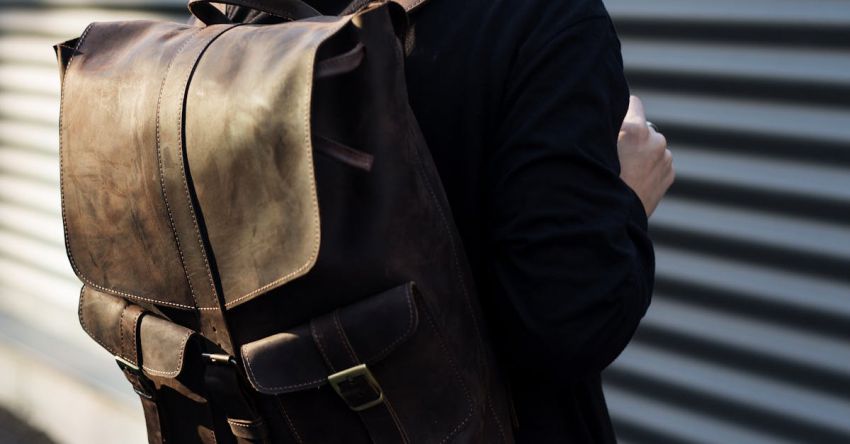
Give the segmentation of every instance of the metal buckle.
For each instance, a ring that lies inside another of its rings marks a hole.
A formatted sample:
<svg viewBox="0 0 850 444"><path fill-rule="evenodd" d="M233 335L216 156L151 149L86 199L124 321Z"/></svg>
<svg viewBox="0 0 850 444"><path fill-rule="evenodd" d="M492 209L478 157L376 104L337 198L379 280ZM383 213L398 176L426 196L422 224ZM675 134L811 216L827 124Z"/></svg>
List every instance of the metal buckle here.
<svg viewBox="0 0 850 444"><path fill-rule="evenodd" d="M120 369L127 374L126 376L137 394L148 399L153 399L155 392L155 386L151 380L143 373L139 366L119 356L115 356L116 362Z"/></svg>
<svg viewBox="0 0 850 444"><path fill-rule="evenodd" d="M237 363L234 357L226 354L206 353L202 353L201 356L211 364L217 364L237 366Z"/></svg>
<svg viewBox="0 0 850 444"><path fill-rule="evenodd" d="M118 365L122 370L126 370L131 372L135 374L140 374L141 372L140 368L136 365L129 361L121 357L116 355L114 357Z"/></svg>
<svg viewBox="0 0 850 444"><path fill-rule="evenodd" d="M340 397L344 400L351 410L359 412L377 405L383 402L384 396L381 388L374 376L364 363L331 375L327 379L330 384Z"/></svg>

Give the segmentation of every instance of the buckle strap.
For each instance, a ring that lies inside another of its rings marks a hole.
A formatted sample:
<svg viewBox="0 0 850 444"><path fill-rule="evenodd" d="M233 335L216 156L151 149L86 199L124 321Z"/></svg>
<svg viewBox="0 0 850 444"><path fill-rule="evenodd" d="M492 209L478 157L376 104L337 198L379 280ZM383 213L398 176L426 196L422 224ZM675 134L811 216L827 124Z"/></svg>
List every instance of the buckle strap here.
<svg viewBox="0 0 850 444"><path fill-rule="evenodd" d="M138 333L142 318L146 312L139 306L132 304L127 304L123 310L119 324L119 355L115 357L117 364L139 397L143 408L149 444L163 444L164 431L160 413L160 406L157 400L155 384L141 371L141 352L139 348L139 340Z"/></svg>
<svg viewBox="0 0 850 444"><path fill-rule="evenodd" d="M315 344L332 374L327 378L330 385L351 410L357 413L375 444L394 444L410 442L404 429L389 400L374 375L365 363L361 362L356 352L351 345L340 320L338 311L311 320L310 330Z"/></svg>
<svg viewBox="0 0 850 444"><path fill-rule="evenodd" d="M204 382L209 393L212 404L224 412L231 431L238 444L255 444L269 442L268 429L245 390L244 384L235 359L228 355L223 354L203 353L202 355L206 362L204 373Z"/></svg>

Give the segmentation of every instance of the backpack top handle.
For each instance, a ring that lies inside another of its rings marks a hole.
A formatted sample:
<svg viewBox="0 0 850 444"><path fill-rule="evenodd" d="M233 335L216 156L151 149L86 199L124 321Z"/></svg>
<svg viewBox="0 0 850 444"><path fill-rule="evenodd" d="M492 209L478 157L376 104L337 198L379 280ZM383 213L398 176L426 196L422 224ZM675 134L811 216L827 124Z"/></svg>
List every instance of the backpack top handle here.
<svg viewBox="0 0 850 444"><path fill-rule="evenodd" d="M231 4L229 5L241 6L270 14L291 21L322 15L320 12L301 0L278 0L273 2L269 1L255 0L188 0L188 10L197 18L206 25L219 24L229 24L231 22L224 13L215 7L212 3Z"/></svg>

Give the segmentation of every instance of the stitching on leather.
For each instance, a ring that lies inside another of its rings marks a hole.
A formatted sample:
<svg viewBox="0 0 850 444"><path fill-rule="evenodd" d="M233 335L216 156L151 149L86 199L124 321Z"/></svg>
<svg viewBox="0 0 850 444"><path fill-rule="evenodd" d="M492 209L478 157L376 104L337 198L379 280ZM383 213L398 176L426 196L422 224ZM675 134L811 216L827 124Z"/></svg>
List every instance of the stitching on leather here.
<svg viewBox="0 0 850 444"><path fill-rule="evenodd" d="M278 406L282 413L287 423L289 428L298 444L303 444L303 441L294 424L292 420L289 416L286 410L280 397L278 395L277 400Z"/></svg>
<svg viewBox="0 0 850 444"><path fill-rule="evenodd" d="M133 362L135 365L135 362L122 355L125 349L124 338L123 330L124 332L123 323L123 319L127 308L126 304L122 309L121 314L119 318L118 328L119 332L119 349L120 351L119 356L126 360Z"/></svg>
<svg viewBox="0 0 850 444"><path fill-rule="evenodd" d="M138 351L138 339L137 334L140 327L139 322L140 317L145 314L145 310L138 310L134 316L132 322L132 336L131 336L133 352L133 361L137 366L140 360L140 355ZM130 305L127 306L129 309Z"/></svg>
<svg viewBox="0 0 850 444"><path fill-rule="evenodd" d="M392 405L386 393L384 393L384 403L387 410L390 414L392 419L395 424L397 429L401 436L403 444L408 444L410 441L407 434Z"/></svg>
<svg viewBox="0 0 850 444"><path fill-rule="evenodd" d="M153 375L169 377L173 377L179 374L182 369L186 347L187 340L194 332L190 330L186 332L183 336L180 341L181 344L180 351L178 358L178 364L176 369L171 371L156 369L144 365L142 366L145 371Z"/></svg>
<svg viewBox="0 0 850 444"><path fill-rule="evenodd" d="M332 315L335 327L343 345L352 361L352 365L356 365L360 362L352 348L350 342L341 325L339 317L339 310L335 310Z"/></svg>
<svg viewBox="0 0 850 444"><path fill-rule="evenodd" d="M190 42L194 41L201 29L199 28L190 35L178 49L175 54L171 59L166 69L166 73L162 80L157 101L156 124L156 149L159 171L159 177L161 196L165 204L168 216L174 242L178 252L181 264L195 307L198 307L197 297L187 269L184 253L182 249L181 244L166 191L164 165L162 158L161 143L161 105L165 86L172 68L174 62L185 49Z"/></svg>
<svg viewBox="0 0 850 444"><path fill-rule="evenodd" d="M493 416L495 420L501 437L503 442L508 443L509 442L505 434L503 426L501 422L498 417L498 415L492 405L492 396L486 395L486 401L487 405Z"/></svg>
<svg viewBox="0 0 850 444"><path fill-rule="evenodd" d="M309 63L307 77L310 80L309 85L305 90L305 104L303 112L305 123L305 146L309 148L306 154L307 158L309 179L313 214L314 245L310 255L305 263L294 271L261 287L233 300L224 304L228 309L240 301L265 291L267 289L284 282L291 278L300 276L302 271L309 268L314 264L319 252L320 236L320 223L313 157L313 148L311 140L310 110L313 87L314 63ZM333 31L329 32L329 36L337 32L346 24L350 21L350 17L349 20L341 21ZM315 58L315 50L312 57Z"/></svg>
<svg viewBox="0 0 850 444"><path fill-rule="evenodd" d="M207 255L199 228L195 211L192 205L192 201L187 179L185 167L186 160L183 154L184 149L183 142L183 138L185 131L183 127L183 109L188 90L188 82L201 58L202 55L210 44L224 33L237 27L233 25L212 36L209 41L205 42L204 46L194 58L192 69L188 70L179 90L181 95L177 108L177 126L178 132L177 143L177 147L181 176L186 199L186 204L193 223L193 227L197 238L199 251L204 263L212 297L218 301L218 295L212 275Z"/></svg>
<svg viewBox="0 0 850 444"><path fill-rule="evenodd" d="M67 64L60 91L59 141L60 159L60 197L62 213L64 241L70 264L75 273L85 284L102 291L112 294L120 295L125 297L180 308L191 309L195 307L177 303L159 301L135 295L121 290L109 289L95 283L81 272L77 264L70 246L70 241L67 223L64 186L64 160L62 154L64 146L64 139L63 135L64 125L64 107L65 87L66 79L68 79L73 62L94 24L93 22L83 32Z"/></svg>
<svg viewBox="0 0 850 444"><path fill-rule="evenodd" d="M78 316L82 327L85 332L96 342L113 355L118 355L118 353L111 347L107 345L96 336L89 328L85 319L83 307L85 297L85 293L87 288L84 284L81 289L80 296L80 300L78 308Z"/></svg>
<svg viewBox="0 0 850 444"><path fill-rule="evenodd" d="M331 361L326 353L315 327L315 322L310 322L310 326L311 334L313 341L316 345L325 361L330 368L332 372L337 372L333 364L333 361Z"/></svg>
<svg viewBox="0 0 850 444"><path fill-rule="evenodd" d="M213 443L217 443L217 439L216 437L215 430L213 429L208 429L209 435L212 438L213 442Z"/></svg>
<svg viewBox="0 0 850 444"><path fill-rule="evenodd" d="M252 424L248 424L242 423L237 420L232 420L234 419L227 418L227 421L229 425L241 427L248 429L256 428L263 424L262 421L256 421L256 422Z"/></svg>
<svg viewBox="0 0 850 444"><path fill-rule="evenodd" d="M372 363L382 358L396 346L409 337L414 328L415 311L414 311L412 291L413 284L406 284L406 298L408 306L409 318L407 331L386 347L365 361L363 362Z"/></svg>
<svg viewBox="0 0 850 444"><path fill-rule="evenodd" d="M431 316L427 308L423 305L426 319L431 326L446 357L446 359L449 363L456 379L460 384L462 386L468 407L468 412L466 417L440 441L440 444L445 443L465 425L469 421L473 414L473 408L472 410L473 401L467 386L460 374L440 331Z"/></svg>
<svg viewBox="0 0 850 444"><path fill-rule="evenodd" d="M318 384L326 381L326 378L318 379L313 381L285 386L277 386L267 387L260 383L255 376L251 364L250 356L246 356L244 360L249 376L249 378L259 389L267 391L286 390L300 388Z"/></svg>

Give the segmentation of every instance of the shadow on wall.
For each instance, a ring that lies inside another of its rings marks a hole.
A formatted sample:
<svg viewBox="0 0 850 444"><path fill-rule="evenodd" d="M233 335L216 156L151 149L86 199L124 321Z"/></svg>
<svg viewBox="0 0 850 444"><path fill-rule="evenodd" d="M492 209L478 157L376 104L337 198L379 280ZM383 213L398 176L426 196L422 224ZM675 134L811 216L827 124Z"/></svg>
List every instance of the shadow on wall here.
<svg viewBox="0 0 850 444"><path fill-rule="evenodd" d="M650 222L657 253L657 284L653 302L631 345L604 376L610 409L619 437L626 442L795 442L850 443L850 329L850 117L850 3L836 0L717 0L709 2L693 0L605 0L621 36L625 66L633 91L644 99L649 118L667 134L677 171L677 182Z"/></svg>

